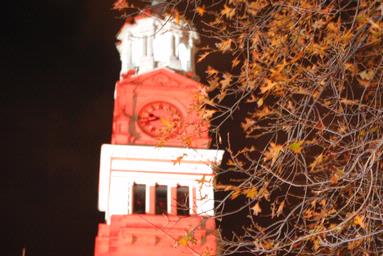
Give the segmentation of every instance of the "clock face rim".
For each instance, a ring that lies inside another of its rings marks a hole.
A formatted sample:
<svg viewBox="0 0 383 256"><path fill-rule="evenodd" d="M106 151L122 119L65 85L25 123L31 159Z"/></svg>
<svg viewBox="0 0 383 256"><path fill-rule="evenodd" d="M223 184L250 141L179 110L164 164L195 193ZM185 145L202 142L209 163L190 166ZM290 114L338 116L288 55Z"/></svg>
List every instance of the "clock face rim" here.
<svg viewBox="0 0 383 256"><path fill-rule="evenodd" d="M138 112L137 118L137 122L138 126L142 132L149 136L153 138L159 138L164 137L168 139L174 138L177 134L178 131L182 128L184 120L184 116L182 110L174 104L168 101L158 100L154 100L156 101L151 101L141 106ZM143 114L143 112L146 112L146 109L151 106L158 103L165 104L169 106L173 109L175 109L175 112L178 116L180 120L178 126L173 128L171 131L165 134L155 134L152 132L148 131L147 125L141 123L140 120Z"/></svg>

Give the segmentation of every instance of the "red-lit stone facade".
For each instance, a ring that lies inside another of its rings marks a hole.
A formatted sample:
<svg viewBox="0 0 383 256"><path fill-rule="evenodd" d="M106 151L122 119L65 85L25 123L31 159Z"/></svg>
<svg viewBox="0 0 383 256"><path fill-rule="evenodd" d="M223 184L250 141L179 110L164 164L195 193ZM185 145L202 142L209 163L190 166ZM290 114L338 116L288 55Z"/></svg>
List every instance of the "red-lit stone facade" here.
<svg viewBox="0 0 383 256"><path fill-rule="evenodd" d="M216 248L215 225L214 219L210 218L206 219L200 216L179 217L175 215L162 216L146 214L134 214L136 215L112 216L111 225L104 224L100 224L97 239L96 237L95 256L115 256L140 255L145 256L198 255L216 255ZM188 234L192 229L193 233Z"/></svg>
<svg viewBox="0 0 383 256"><path fill-rule="evenodd" d="M122 64L120 81L116 82L111 144L102 145L100 161L99 196L98 210L105 213L105 223L99 225L98 234L95 241L95 256L128 256L217 255L217 245L215 232L213 177L214 179L214 166L219 164L223 155L222 150L209 150L208 123L203 120L198 110L198 99L201 95L201 85L188 75L193 69L194 39L198 38L195 32L182 30L177 24L155 17L142 17L133 24L125 24L118 36L118 47Z"/></svg>
<svg viewBox="0 0 383 256"><path fill-rule="evenodd" d="M208 123L202 120L197 109L197 101L200 94L201 85L188 77L165 68L160 68L141 75L126 75L124 79L116 83L114 112L113 117L112 144L134 144L143 145L182 146L186 146L194 148L207 148L209 143L208 134ZM182 117L181 124L175 135L167 138L166 135L157 137L150 136L140 128L140 110L148 104L155 103L161 102L175 107L181 113Z"/></svg>
<svg viewBox="0 0 383 256"><path fill-rule="evenodd" d="M130 74L116 84L113 123L112 144L103 146L100 165L100 210L106 213L106 224L100 224L95 246L95 256L150 255L216 255L215 221L213 217L214 198L212 184L213 171L210 166L216 151L207 149L209 143L207 123L201 119L195 106L195 101L201 86L194 80L166 68L163 68L139 75ZM171 136L163 138L154 130L153 135L143 129L156 129L167 128L167 122L160 118L166 118L170 122L180 122L176 129L170 131ZM139 184L145 188L144 202L140 213L136 213L134 184ZM187 209L180 216L177 211L179 201L177 190L180 186L187 189ZM156 212L156 204L159 200L155 190L159 185L165 187L165 211L160 213ZM221 161L222 151L216 160ZM144 121L139 125L140 118ZM192 152L198 152L195 157Z"/></svg>

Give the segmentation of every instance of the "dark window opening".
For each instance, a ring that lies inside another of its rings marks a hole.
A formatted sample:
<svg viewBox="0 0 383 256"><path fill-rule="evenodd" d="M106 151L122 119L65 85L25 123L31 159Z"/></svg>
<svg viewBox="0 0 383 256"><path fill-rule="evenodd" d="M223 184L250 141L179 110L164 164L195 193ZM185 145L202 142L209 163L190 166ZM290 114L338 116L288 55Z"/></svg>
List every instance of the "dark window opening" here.
<svg viewBox="0 0 383 256"><path fill-rule="evenodd" d="M189 215L189 208L190 210L189 203L189 188L186 186L178 186L177 189L177 215Z"/></svg>
<svg viewBox="0 0 383 256"><path fill-rule="evenodd" d="M146 185L142 184L134 184L133 187L133 213L141 214L145 213L146 197Z"/></svg>
<svg viewBox="0 0 383 256"><path fill-rule="evenodd" d="M158 214L166 214L168 213L167 204L167 186L163 185L156 185L155 190L155 213Z"/></svg>

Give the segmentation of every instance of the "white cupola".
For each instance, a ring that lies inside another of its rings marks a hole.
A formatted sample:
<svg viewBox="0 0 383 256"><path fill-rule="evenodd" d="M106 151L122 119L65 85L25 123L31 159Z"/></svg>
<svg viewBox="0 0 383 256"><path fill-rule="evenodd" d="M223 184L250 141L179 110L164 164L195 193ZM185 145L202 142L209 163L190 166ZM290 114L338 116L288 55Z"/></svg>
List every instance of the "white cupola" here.
<svg viewBox="0 0 383 256"><path fill-rule="evenodd" d="M175 70L187 72L194 72L194 67L195 41L199 39L196 32L192 30L188 24L181 22L176 22L173 18L168 16L163 18L144 12L140 16L136 17L134 24L126 23L119 32L117 36L117 48L120 54L121 64L121 76L134 68L138 74L144 73L160 67L167 67Z"/></svg>

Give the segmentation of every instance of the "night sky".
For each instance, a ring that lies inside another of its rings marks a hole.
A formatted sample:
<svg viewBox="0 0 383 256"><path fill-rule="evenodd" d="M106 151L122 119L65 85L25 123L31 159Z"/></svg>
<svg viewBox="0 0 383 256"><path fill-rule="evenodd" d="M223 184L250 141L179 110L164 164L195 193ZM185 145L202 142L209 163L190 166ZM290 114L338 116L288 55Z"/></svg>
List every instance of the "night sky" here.
<svg viewBox="0 0 383 256"><path fill-rule="evenodd" d="M112 119L114 83L118 78L120 66L118 54L115 48L115 35L123 21L111 9L113 1L79 0L53 0L49 1L11 1L2 7L1 62L1 115L2 141L0 191L1 243L0 256L21 255L22 247L26 248L26 256L69 256L84 256L93 254L94 240L97 230L97 224L103 220L103 215L97 211L98 170L100 145L110 141Z"/></svg>

